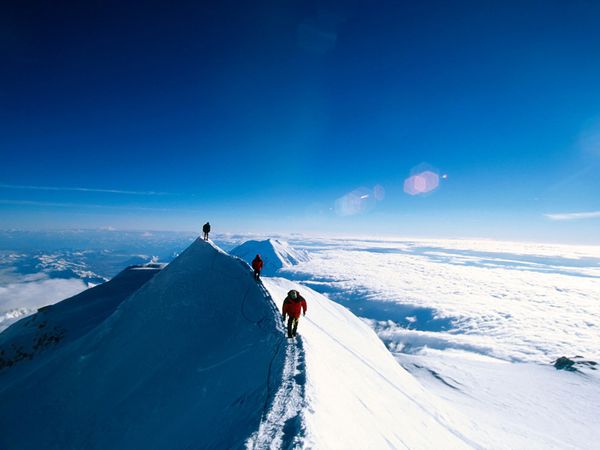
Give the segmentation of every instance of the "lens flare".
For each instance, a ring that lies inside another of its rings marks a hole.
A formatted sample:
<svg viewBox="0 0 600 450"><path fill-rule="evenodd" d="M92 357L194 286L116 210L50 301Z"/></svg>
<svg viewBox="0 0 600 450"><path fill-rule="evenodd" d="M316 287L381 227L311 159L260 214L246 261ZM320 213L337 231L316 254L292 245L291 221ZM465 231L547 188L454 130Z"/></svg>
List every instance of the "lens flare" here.
<svg viewBox="0 0 600 450"><path fill-rule="evenodd" d="M377 185L372 189L364 187L360 187L344 195L336 200L334 206L335 213L340 216L351 216L361 214L371 210L375 207L376 203L383 200L385 193L384 189L381 185Z"/></svg>
<svg viewBox="0 0 600 450"><path fill-rule="evenodd" d="M428 170L409 176L404 183L404 192L410 195L417 195L429 193L438 188L440 178L438 174L432 171Z"/></svg>
<svg viewBox="0 0 600 450"><path fill-rule="evenodd" d="M376 201L382 201L385 197L385 190L383 186L379 184L378 184L374 186L373 191L373 195Z"/></svg>

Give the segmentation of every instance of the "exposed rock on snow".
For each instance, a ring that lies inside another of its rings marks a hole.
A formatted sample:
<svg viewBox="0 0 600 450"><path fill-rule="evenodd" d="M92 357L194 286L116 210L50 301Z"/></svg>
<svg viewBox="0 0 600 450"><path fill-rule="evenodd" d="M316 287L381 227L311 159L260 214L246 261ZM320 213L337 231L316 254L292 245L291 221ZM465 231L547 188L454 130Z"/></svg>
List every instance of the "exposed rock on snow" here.
<svg viewBox="0 0 600 450"><path fill-rule="evenodd" d="M233 249L230 253L241 258L250 264L257 254L260 254L264 264L262 274L268 276L274 276L280 269L290 267L299 263L308 261L307 253L293 248L287 242L275 239L270 239L262 241L250 240Z"/></svg>
<svg viewBox="0 0 600 450"><path fill-rule="evenodd" d="M575 371L579 371L579 369L584 368L593 370L597 370L597 363L594 361L586 360L580 356L576 356L572 358L568 358L563 356L554 361L553 366L558 370Z"/></svg>

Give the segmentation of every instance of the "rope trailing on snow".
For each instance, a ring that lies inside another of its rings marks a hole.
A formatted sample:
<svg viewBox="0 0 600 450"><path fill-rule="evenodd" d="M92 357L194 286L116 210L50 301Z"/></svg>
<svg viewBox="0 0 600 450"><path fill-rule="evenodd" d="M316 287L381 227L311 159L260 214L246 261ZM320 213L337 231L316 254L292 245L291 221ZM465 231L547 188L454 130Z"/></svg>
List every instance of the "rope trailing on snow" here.
<svg viewBox="0 0 600 450"><path fill-rule="evenodd" d="M267 378L266 383L267 389L261 415L261 422L265 419L268 413L269 406L275 395L275 390L271 383L273 369L273 365L277 356L280 352L286 340L283 335L284 328L282 322L275 319L279 316L279 311L272 297L260 280L258 281L257 286L271 310L276 327L280 333L278 336L275 349L270 359L267 371ZM240 307L241 316L247 321L258 326L266 319L270 311L266 307L260 319L255 320L247 316L244 310L253 285L249 285L244 293ZM217 251L212 258L210 269L219 272L224 273L236 280L240 280L246 278L246 274L238 275L232 275L230 271L221 270L216 267L216 262L220 252ZM240 258L233 256L246 270L248 276L252 276L252 270L248 264Z"/></svg>

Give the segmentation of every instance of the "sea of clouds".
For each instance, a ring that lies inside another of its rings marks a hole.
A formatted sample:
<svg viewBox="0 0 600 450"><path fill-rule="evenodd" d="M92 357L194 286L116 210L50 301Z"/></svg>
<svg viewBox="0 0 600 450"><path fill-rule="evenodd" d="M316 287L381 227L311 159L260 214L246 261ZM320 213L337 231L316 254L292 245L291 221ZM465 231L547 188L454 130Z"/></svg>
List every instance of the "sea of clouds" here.
<svg viewBox="0 0 600 450"><path fill-rule="evenodd" d="M403 240L392 241L374 240L330 240L310 243L295 243L309 250L310 260L286 271L288 275L328 294L361 316L369 320L386 344L409 352L424 348L452 348L476 352L507 360L546 362L562 355L582 355L592 358L600 357L600 248L593 247L511 243L489 241Z"/></svg>
<svg viewBox="0 0 600 450"><path fill-rule="evenodd" d="M0 332L21 318L33 313L40 307L54 303L77 294L88 288L87 284L79 279L51 279L43 273L21 275L9 269L2 269L0 273Z"/></svg>

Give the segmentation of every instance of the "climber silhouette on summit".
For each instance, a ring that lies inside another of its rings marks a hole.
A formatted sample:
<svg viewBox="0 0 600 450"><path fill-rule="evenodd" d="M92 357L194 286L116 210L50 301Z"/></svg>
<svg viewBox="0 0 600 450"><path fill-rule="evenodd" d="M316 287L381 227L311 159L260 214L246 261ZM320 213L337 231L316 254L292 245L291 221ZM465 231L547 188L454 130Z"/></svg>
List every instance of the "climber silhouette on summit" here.
<svg viewBox="0 0 600 450"><path fill-rule="evenodd" d="M283 319L285 322L286 315L289 316L287 327L288 338L296 337L298 323L301 313L306 314L307 306L306 300L301 296L297 290L290 290L283 303L282 312Z"/></svg>
<svg viewBox="0 0 600 450"><path fill-rule="evenodd" d="M202 229L203 233L203 238L206 242L208 240L208 236L210 231L211 231L211 227L209 222L208 222L204 224Z"/></svg>

